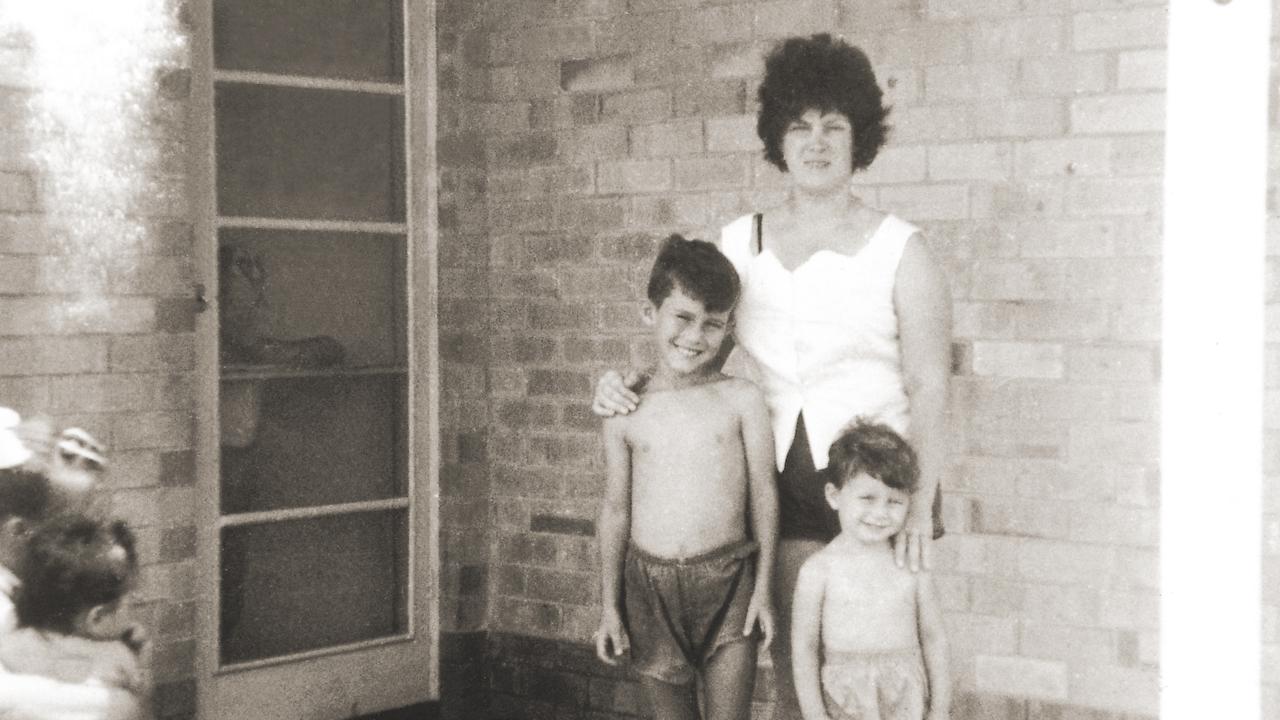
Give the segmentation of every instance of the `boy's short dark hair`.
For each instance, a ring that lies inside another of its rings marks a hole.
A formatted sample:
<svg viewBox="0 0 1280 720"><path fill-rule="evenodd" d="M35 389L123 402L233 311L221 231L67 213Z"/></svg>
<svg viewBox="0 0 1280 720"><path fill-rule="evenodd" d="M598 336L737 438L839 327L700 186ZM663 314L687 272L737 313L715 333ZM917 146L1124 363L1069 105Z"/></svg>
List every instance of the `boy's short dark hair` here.
<svg viewBox="0 0 1280 720"><path fill-rule="evenodd" d="M647 290L648 300L659 307L676 286L691 297L701 302L712 312L724 312L732 309L738 300L740 289L739 277L731 262L710 242L685 238L678 234L672 234L663 242L650 274Z"/></svg>
<svg viewBox="0 0 1280 720"><path fill-rule="evenodd" d="M831 446L829 453L830 480L837 487L843 487L848 480L861 472L865 472L892 488L908 492L915 491L919 476L919 468L916 453L907 441L888 425L859 418L843 430Z"/></svg>
<svg viewBox="0 0 1280 720"><path fill-rule="evenodd" d="M14 602L19 625L66 634L74 633L77 616L92 607L116 602L126 594L137 568L135 538L123 521L106 522L82 513L64 513L50 518L35 529L26 545L23 577ZM123 558L114 550L118 547L124 550Z"/></svg>
<svg viewBox="0 0 1280 720"><path fill-rule="evenodd" d="M883 104L883 95L869 60L862 50L823 32L807 37L791 37L777 44L766 58L764 78L758 90L759 107L756 132L763 142L765 159L785 172L787 168L782 152L782 139L789 124L811 109L845 114L852 126L853 146L852 170L864 169L872 163L888 136L887 118L890 108Z"/></svg>
<svg viewBox="0 0 1280 720"><path fill-rule="evenodd" d="M42 473L18 467L0 469L0 520L10 517L18 517L30 520L41 520L49 510L52 502L52 489L46 476Z"/></svg>

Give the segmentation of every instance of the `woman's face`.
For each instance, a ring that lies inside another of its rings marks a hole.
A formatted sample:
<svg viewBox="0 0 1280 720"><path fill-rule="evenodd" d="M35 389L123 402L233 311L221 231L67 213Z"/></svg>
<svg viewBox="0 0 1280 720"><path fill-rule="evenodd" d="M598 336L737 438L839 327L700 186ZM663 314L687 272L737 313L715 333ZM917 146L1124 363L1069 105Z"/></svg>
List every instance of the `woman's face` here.
<svg viewBox="0 0 1280 720"><path fill-rule="evenodd" d="M851 123L843 113L810 109L790 123L785 130L782 143L782 155L789 173L798 188L813 192L845 191L852 174L852 162L854 141Z"/></svg>

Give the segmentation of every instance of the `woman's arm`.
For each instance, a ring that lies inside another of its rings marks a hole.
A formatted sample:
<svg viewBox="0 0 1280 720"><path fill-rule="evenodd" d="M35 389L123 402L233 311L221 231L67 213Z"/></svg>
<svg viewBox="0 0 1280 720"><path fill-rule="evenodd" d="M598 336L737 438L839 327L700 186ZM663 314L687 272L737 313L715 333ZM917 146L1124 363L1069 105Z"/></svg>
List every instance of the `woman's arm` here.
<svg viewBox="0 0 1280 720"><path fill-rule="evenodd" d="M948 720L951 701L948 648L940 605L932 578L928 573L921 573L917 579L917 620L928 685L929 705L927 720Z"/></svg>
<svg viewBox="0 0 1280 720"><path fill-rule="evenodd" d="M946 277L919 234L908 239L896 276L894 299L898 319L905 389L909 398L911 419L910 440L919 457L921 476L919 487L914 491L906 525L895 539L895 553L899 565L909 565L912 570L931 567L932 505L946 462L947 440L947 400L950 371L951 324L951 299Z"/></svg>
<svg viewBox="0 0 1280 720"><path fill-rule="evenodd" d="M621 656L629 649L629 640L623 620L623 566L627 541L630 533L631 463L623 426L625 418L610 418L604 422L604 439L606 458L606 485L598 522L598 534L601 558L601 623L594 637L598 657L607 664L616 664Z"/></svg>
<svg viewBox="0 0 1280 720"><path fill-rule="evenodd" d="M820 555L814 555L804 562L798 574L793 597L791 637L793 680L799 706L804 720L828 720L821 685L820 650L821 635L820 631L825 575Z"/></svg>

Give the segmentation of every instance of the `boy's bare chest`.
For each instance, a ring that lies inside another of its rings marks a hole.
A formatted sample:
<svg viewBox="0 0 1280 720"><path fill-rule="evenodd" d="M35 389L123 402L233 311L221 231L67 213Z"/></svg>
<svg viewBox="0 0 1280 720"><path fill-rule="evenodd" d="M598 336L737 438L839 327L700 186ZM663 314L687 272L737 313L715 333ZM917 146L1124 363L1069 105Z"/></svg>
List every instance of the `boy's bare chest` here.
<svg viewBox="0 0 1280 720"><path fill-rule="evenodd" d="M700 397L658 397L648 399L632 417L626 434L634 454L671 452L692 446L708 447L740 445L739 417L724 401Z"/></svg>

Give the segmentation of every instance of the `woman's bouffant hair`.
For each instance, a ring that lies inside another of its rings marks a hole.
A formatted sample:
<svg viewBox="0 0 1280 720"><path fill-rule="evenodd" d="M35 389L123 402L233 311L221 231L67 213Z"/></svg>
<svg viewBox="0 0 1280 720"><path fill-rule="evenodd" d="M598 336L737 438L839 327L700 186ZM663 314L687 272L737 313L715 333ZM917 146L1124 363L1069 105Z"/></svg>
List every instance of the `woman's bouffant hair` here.
<svg viewBox="0 0 1280 720"><path fill-rule="evenodd" d="M886 140L889 128L885 121L891 109L882 102L883 95L869 60L862 50L823 32L807 37L791 37L776 45L766 58L764 78L758 90L759 108L756 131L763 142L765 159L785 172L787 168L782 151L782 139L790 123L812 109L822 112L840 112L848 118L852 127L853 143L852 170L856 172L869 166Z"/></svg>
<svg viewBox="0 0 1280 720"><path fill-rule="evenodd" d="M916 453L904 438L887 425L859 418L842 431L829 450L830 481L838 487L843 487L847 481L863 471L890 487L907 492L913 492L918 484L919 468Z"/></svg>
<svg viewBox="0 0 1280 720"><path fill-rule="evenodd" d="M647 296L654 306L660 306L677 286L687 295L701 302L712 312L724 312L732 309L737 302L740 290L740 280L731 262L710 242L683 238L680 234L672 234L663 243L652 268L647 288Z"/></svg>

